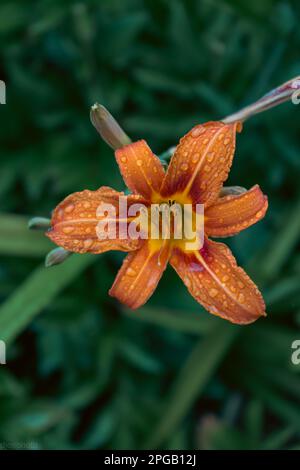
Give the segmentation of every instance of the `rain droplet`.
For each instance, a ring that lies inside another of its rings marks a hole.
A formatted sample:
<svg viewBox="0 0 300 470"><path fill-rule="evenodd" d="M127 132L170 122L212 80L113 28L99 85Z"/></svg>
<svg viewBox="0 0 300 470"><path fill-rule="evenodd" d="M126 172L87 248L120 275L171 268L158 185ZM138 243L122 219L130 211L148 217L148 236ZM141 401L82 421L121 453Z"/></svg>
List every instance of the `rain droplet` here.
<svg viewBox="0 0 300 470"><path fill-rule="evenodd" d="M90 248L93 243L93 240L91 239L86 239L83 244L85 249L86 249Z"/></svg>
<svg viewBox="0 0 300 470"><path fill-rule="evenodd" d="M191 132L192 137L197 137L202 133L204 129L200 126L197 126L192 132L192 134Z"/></svg>
<svg viewBox="0 0 300 470"><path fill-rule="evenodd" d="M184 162L181 166L181 168L184 172L185 171L188 169L188 165L185 163Z"/></svg>
<svg viewBox="0 0 300 470"><path fill-rule="evenodd" d="M219 294L218 293L217 289L213 288L209 290L209 295L214 298L215 297Z"/></svg>
<svg viewBox="0 0 300 470"><path fill-rule="evenodd" d="M63 228L63 232L66 234L69 234L74 231L74 227L70 226L67 226Z"/></svg>
<svg viewBox="0 0 300 470"><path fill-rule="evenodd" d="M72 212L73 211L75 207L74 204L72 204L68 205L65 209L65 212L68 213Z"/></svg>
<svg viewBox="0 0 300 470"><path fill-rule="evenodd" d="M137 159L137 164L140 168L142 166L143 162L143 161L139 159L138 161Z"/></svg>
<svg viewBox="0 0 300 470"><path fill-rule="evenodd" d="M135 276L136 274L136 272L133 268L129 267L126 272L127 275L130 276Z"/></svg>

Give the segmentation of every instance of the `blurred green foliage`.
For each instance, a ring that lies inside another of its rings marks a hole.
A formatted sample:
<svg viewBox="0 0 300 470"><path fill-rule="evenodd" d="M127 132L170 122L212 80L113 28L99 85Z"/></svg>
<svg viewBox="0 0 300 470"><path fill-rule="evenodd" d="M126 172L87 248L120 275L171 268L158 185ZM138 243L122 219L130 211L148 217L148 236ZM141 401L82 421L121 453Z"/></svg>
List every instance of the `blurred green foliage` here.
<svg viewBox="0 0 300 470"><path fill-rule="evenodd" d="M134 313L125 310L107 294L123 256L117 253L94 256L73 256L62 265L45 271L42 258L54 246L40 234L26 231L28 216L48 216L55 205L70 192L107 185L122 189L122 184L112 152L99 138L89 121L89 106L98 100L112 112L133 139L145 138L157 154L169 147L196 123L221 118L258 98L278 84L300 74L299 3L285 0L185 0L110 0L78 2L49 1L2 1L0 5L0 78L7 84L7 104L0 106L0 206L0 295L3 303L0 309L0 338L8 342L7 366L0 366L0 446L52 449L132 449L149 447L187 449L271 449L300 447L300 367L291 364L291 342L300 338L300 273L299 108L288 103L248 121L238 139L238 148L229 183L250 187L257 182L269 197L270 208L264 220L228 242L237 257L265 293L268 317L248 327L237 327L209 315L190 296L170 268L147 306Z"/></svg>

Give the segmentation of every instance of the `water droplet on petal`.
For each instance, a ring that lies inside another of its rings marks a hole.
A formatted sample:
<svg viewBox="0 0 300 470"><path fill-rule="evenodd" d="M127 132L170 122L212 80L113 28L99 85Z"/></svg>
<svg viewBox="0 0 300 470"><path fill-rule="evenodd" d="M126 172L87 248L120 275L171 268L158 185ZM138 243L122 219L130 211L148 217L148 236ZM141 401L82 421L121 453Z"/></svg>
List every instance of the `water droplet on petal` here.
<svg viewBox="0 0 300 470"><path fill-rule="evenodd" d="M136 271L132 268L130 267L126 270L126 274L129 276L134 276L136 275Z"/></svg>
<svg viewBox="0 0 300 470"><path fill-rule="evenodd" d="M191 133L192 137L198 137L204 130L205 129L201 126L197 126Z"/></svg>
<svg viewBox="0 0 300 470"><path fill-rule="evenodd" d="M63 228L63 232L66 234L69 234L74 231L74 227L72 226L67 226Z"/></svg>
<svg viewBox="0 0 300 470"><path fill-rule="evenodd" d="M93 240L91 239L87 239L85 240L84 240L83 244L85 249L86 249L90 248L93 243Z"/></svg>
<svg viewBox="0 0 300 470"><path fill-rule="evenodd" d="M213 288L209 290L209 295L214 298L215 297L219 294L218 293L217 289Z"/></svg>
<svg viewBox="0 0 300 470"><path fill-rule="evenodd" d="M73 211L75 207L74 204L72 204L68 205L65 209L65 212L68 213L72 212Z"/></svg>

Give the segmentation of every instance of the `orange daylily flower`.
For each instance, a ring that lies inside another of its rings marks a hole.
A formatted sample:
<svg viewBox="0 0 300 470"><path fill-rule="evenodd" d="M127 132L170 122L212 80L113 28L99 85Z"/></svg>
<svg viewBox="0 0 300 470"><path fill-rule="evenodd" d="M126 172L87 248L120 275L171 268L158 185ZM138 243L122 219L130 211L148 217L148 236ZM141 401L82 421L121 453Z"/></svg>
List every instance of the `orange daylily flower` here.
<svg viewBox="0 0 300 470"><path fill-rule="evenodd" d="M71 194L57 206L53 213L50 230L47 234L56 244L72 252L85 253L100 253L110 250L129 251L109 293L132 309L142 306L153 293L168 263L174 268L183 281L192 296L211 313L238 324L248 324L265 315L265 304L258 289L241 267L238 266L229 248L224 244L211 241L208 237L224 237L233 235L261 220L265 215L268 205L267 198L257 185L242 194L220 197L220 190L229 173L234 154L236 133L241 127L240 123L226 124L219 122L209 122L202 125L197 125L180 140L166 173L159 158L154 155L145 141L141 140L118 149L115 153L117 162L124 180L132 194L127 196L105 186L95 191L87 190ZM194 251L185 251L183 240L147 239L121 239L117 231L114 240L100 240L96 233L96 227L99 221L96 211L101 202L112 203L116 208L116 221L118 221L118 201L120 197L127 199L128 208L133 204L140 203L150 207L151 203L177 202L181 205L191 203L193 208L199 203L204 204L204 225L205 235L203 247Z"/></svg>

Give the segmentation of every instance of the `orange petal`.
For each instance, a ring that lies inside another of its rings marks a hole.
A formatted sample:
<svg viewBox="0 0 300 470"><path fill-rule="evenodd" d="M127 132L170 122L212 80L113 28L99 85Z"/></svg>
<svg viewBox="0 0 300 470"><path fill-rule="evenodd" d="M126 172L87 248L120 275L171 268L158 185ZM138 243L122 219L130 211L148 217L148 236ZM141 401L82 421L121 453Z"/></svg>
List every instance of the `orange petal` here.
<svg viewBox="0 0 300 470"><path fill-rule="evenodd" d="M147 301L154 291L167 265L170 252L169 243L161 243L160 248L153 250L151 247L151 243L144 241L143 246L138 250L127 255L119 272L109 293L111 296L115 297L121 302L131 308L135 309L141 306Z"/></svg>
<svg viewBox="0 0 300 470"><path fill-rule="evenodd" d="M133 193L140 194L149 200L153 194L158 192L161 186L165 173L161 162L153 153L147 144L144 140L141 140L116 150L115 154L117 162L126 185Z"/></svg>
<svg viewBox="0 0 300 470"><path fill-rule="evenodd" d="M183 196L190 197L194 203L201 203L208 207L217 198L223 183L227 178L233 158L235 147L235 139L236 131L241 129L240 123L229 124L225 124L221 122L209 122L202 125L197 125L187 134L181 139L172 158L162 185L161 193L165 197L169 197L182 192Z"/></svg>
<svg viewBox="0 0 300 470"><path fill-rule="evenodd" d="M97 233L97 228L100 221L105 217L97 214L97 210L101 203L111 204L116 210L113 221L119 221L119 197L126 199L128 207L135 203L147 204L142 197L134 195L127 196L108 187L102 187L95 191L86 190L74 193L65 198L54 210L51 222L51 229L46 234L53 242L67 250L79 253L101 253L110 250L131 251L137 249L142 240L118 239L119 235L118 224L116 224L116 236L112 239L100 239ZM126 224L128 219L122 219Z"/></svg>
<svg viewBox="0 0 300 470"><path fill-rule="evenodd" d="M249 190L239 195L231 195L219 198L216 202L205 211L205 231L208 236L219 237L224 237L236 234L254 224L263 218L267 210L268 204L267 196L264 195L258 185L256 185Z"/></svg>
<svg viewBox="0 0 300 470"><path fill-rule="evenodd" d="M253 322L261 316L265 316L265 305L262 296L257 288L242 268L238 267L232 253L226 245L206 240L204 246L199 252L189 253L185 253L176 248L172 254L170 262L185 284L192 296L211 313L238 324L247 324Z"/></svg>

